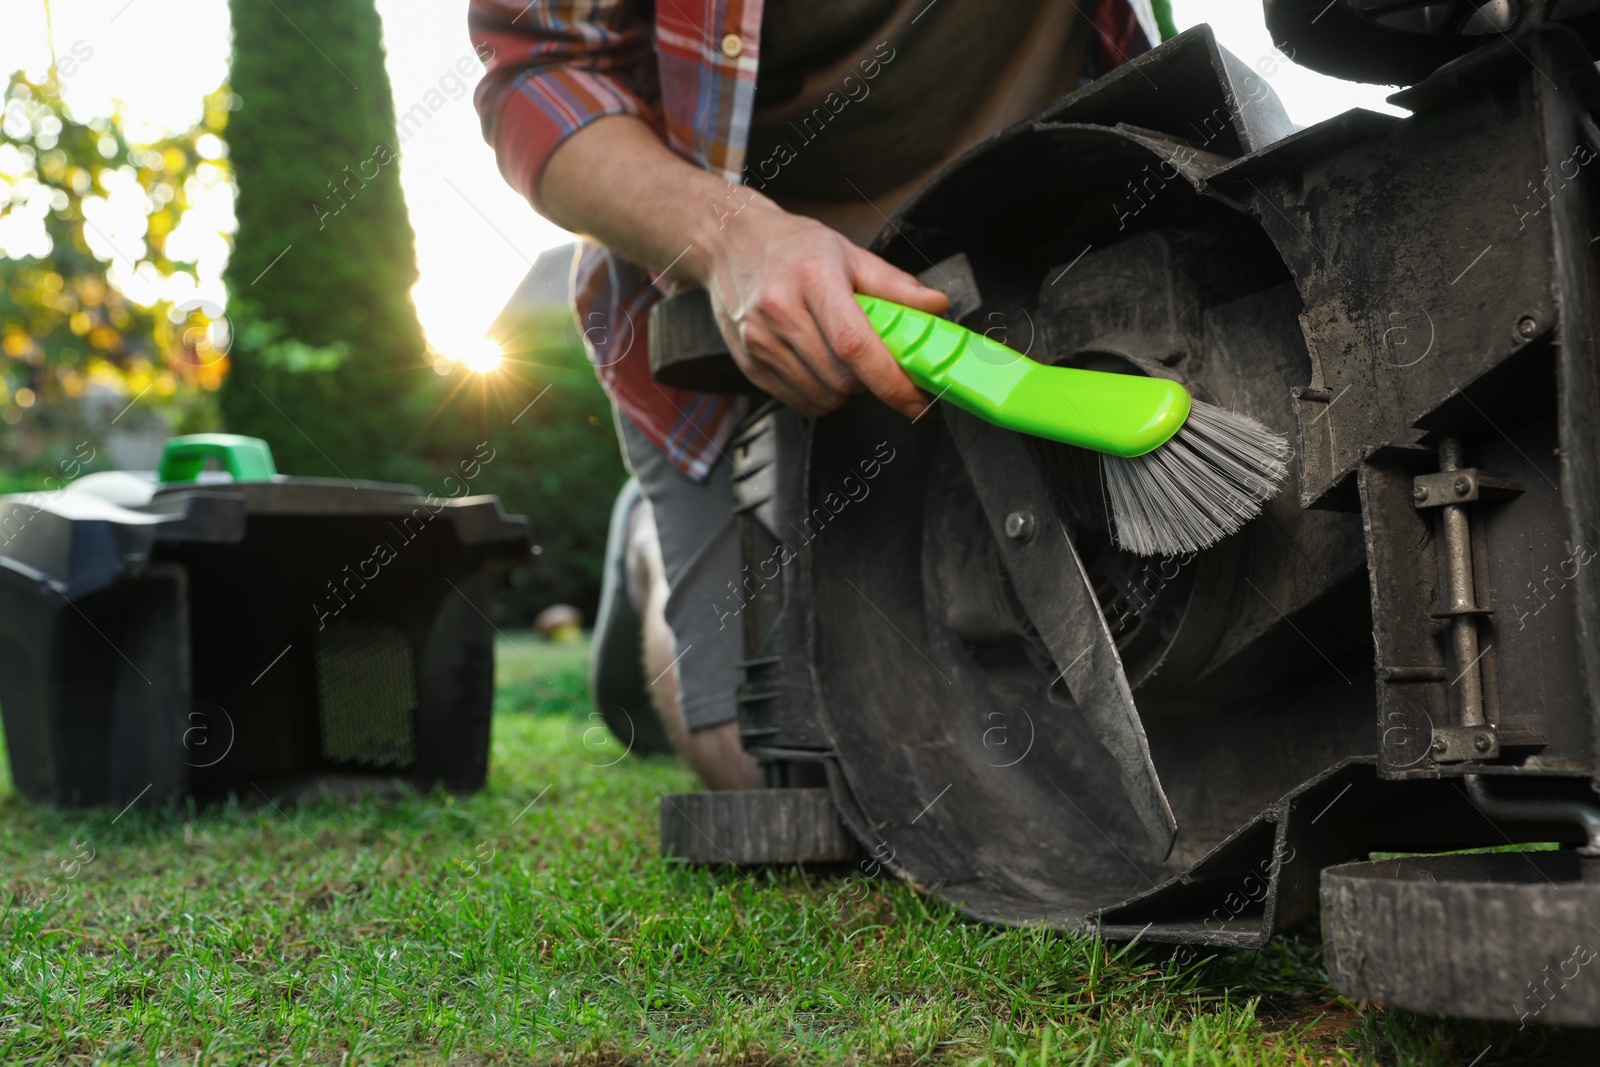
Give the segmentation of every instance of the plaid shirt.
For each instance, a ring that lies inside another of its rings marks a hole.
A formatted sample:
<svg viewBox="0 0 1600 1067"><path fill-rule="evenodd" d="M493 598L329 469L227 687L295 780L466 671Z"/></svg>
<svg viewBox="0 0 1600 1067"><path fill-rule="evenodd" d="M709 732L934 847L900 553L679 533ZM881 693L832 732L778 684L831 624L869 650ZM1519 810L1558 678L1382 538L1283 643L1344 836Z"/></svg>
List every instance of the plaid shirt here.
<svg viewBox="0 0 1600 1067"><path fill-rule="evenodd" d="M763 0L532 0L470 0L469 26L474 44L488 66L474 96L486 133L508 182L539 208L538 179L549 156L564 139L603 115L631 114L651 124L678 155L734 183L741 182L758 69ZM645 271L589 241L578 242L571 294L589 355L614 403L690 478L703 479L748 409L745 398L681 390L657 384L649 371L648 309L665 294ZM1150 0L1068 0L1086 14L1098 36L1088 61L1096 75L1149 48L1159 35Z"/></svg>

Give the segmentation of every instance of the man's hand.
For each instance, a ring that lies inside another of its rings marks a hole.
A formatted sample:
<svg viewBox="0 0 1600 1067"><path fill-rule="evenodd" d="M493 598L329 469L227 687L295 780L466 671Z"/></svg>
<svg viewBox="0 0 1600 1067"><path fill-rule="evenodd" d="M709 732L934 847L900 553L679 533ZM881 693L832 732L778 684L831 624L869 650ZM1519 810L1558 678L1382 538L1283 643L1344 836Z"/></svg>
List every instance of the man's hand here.
<svg viewBox="0 0 1600 1067"><path fill-rule="evenodd" d="M836 409L852 393L864 387L909 418L919 415L928 403L876 335L852 294L860 292L941 314L949 306L947 297L857 246L820 222L790 213L747 189L740 191L745 207L725 219L701 255L686 257L699 280L708 289L719 326L739 366L754 384L805 413L817 415Z"/></svg>
<svg viewBox="0 0 1600 1067"><path fill-rule="evenodd" d="M718 322L738 364L755 384L802 411L817 415L837 408L850 393L865 387L910 418L920 414L927 402L885 348L852 295L859 292L942 314L949 300L817 221L789 213L752 189L731 190L727 183L674 155L646 123L631 116L613 115L597 120L571 136L554 152L544 169L539 188L546 215L563 227L592 235L624 257L670 277L696 282L709 290Z"/></svg>

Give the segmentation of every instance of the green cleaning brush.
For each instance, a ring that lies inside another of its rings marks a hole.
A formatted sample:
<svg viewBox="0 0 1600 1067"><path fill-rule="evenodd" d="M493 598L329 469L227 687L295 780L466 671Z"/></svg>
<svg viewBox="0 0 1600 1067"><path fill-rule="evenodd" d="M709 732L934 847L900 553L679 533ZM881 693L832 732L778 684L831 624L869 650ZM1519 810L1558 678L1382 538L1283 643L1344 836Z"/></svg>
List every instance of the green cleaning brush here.
<svg viewBox="0 0 1600 1067"><path fill-rule="evenodd" d="M998 426L1099 452L1111 511L1114 541L1122 548L1144 556L1175 555L1201 550L1240 530L1275 493L1287 473L1288 442L1253 418L1193 399L1182 385L1166 379L1050 366L1032 360L958 324L886 300L857 295L873 327L917 385Z"/></svg>

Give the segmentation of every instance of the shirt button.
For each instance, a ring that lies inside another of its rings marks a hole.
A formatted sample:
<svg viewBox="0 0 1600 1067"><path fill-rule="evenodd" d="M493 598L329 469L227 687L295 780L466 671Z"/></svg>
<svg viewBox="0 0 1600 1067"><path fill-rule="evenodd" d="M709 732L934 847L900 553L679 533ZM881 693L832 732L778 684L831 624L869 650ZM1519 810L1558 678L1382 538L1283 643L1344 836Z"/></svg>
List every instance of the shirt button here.
<svg viewBox="0 0 1600 1067"><path fill-rule="evenodd" d="M721 52L729 59L735 59L743 52L743 42L739 35L730 33L721 40Z"/></svg>

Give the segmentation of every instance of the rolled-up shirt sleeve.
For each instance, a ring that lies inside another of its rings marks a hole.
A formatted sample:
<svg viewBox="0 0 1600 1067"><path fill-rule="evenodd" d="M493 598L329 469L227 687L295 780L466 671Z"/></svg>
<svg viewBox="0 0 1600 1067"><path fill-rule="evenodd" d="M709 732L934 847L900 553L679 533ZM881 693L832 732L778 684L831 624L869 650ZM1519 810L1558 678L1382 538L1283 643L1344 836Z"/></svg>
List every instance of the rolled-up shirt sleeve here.
<svg viewBox="0 0 1600 1067"><path fill-rule="evenodd" d="M662 130L651 5L647 0L533 0L469 0L469 33L486 70L474 94L486 141L494 148L502 175L541 212L537 183L550 156L566 138L596 119L613 114L632 114Z"/></svg>

